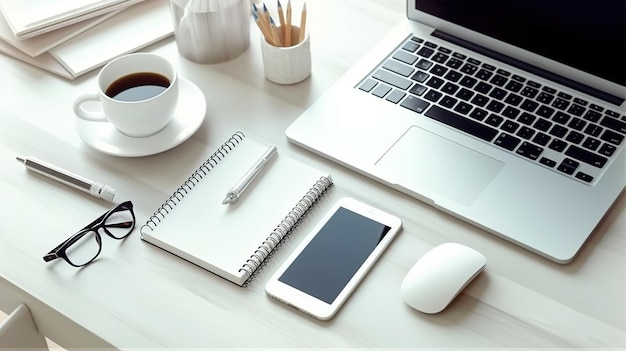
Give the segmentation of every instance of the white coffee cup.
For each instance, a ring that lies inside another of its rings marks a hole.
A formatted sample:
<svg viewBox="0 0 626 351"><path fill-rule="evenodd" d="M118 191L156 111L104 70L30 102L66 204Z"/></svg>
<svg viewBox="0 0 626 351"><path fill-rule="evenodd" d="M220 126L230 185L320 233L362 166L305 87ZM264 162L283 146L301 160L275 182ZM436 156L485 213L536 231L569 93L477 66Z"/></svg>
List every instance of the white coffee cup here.
<svg viewBox="0 0 626 351"><path fill-rule="evenodd" d="M160 131L171 121L178 101L179 89L178 76L175 68L169 61L162 57L151 53L134 53L117 58L110 62L102 68L97 77L97 93L89 93L79 96L75 101L73 107L74 113L80 118L89 121L111 123L123 134L133 137L147 137ZM95 103L100 104L101 110L89 109Z"/></svg>

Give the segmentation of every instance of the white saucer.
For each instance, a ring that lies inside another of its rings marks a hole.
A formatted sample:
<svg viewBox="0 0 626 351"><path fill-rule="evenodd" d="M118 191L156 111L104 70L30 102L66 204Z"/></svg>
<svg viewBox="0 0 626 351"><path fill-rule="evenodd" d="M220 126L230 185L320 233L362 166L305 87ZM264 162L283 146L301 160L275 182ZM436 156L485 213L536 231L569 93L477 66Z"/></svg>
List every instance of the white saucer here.
<svg viewBox="0 0 626 351"><path fill-rule="evenodd" d="M192 136L199 128L205 118L206 110L206 100L201 90L193 83L180 77L180 95L174 117L166 127L159 132L149 137L136 138L127 136L121 133L109 122L96 122L88 121L75 117L75 128L82 140L90 146L106 154L124 157L134 157L152 155L174 148Z"/></svg>

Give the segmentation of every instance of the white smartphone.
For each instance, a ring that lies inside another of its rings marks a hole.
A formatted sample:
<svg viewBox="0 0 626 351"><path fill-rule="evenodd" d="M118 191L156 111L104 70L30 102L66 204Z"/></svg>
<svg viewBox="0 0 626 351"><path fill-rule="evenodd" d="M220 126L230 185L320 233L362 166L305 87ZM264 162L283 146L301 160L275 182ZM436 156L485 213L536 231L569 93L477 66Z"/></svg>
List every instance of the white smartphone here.
<svg viewBox="0 0 626 351"><path fill-rule="evenodd" d="M265 288L269 295L318 319L327 320L333 317L401 228L401 220L397 217L351 198L341 198L330 210L289 257L286 261L270 279Z"/></svg>

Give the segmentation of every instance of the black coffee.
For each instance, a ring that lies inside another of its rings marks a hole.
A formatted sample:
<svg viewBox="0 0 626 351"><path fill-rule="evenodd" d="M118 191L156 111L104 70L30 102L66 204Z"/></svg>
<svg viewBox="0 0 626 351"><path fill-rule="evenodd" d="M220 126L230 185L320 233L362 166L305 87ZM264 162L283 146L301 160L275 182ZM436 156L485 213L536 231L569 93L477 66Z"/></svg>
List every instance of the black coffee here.
<svg viewBox="0 0 626 351"><path fill-rule="evenodd" d="M157 73L147 72L140 72L127 75L116 80L106 89L105 94L110 97L116 100L130 102L145 100L152 98L160 94L168 88L170 84L170 80L166 77Z"/></svg>

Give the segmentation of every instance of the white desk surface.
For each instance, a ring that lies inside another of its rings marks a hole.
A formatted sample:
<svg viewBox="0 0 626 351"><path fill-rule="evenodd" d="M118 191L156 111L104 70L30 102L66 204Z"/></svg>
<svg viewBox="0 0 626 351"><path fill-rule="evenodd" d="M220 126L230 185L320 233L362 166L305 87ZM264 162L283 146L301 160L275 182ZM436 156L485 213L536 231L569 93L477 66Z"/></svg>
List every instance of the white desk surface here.
<svg viewBox="0 0 626 351"><path fill-rule="evenodd" d="M104 155L83 143L75 131L71 102L80 93L94 90L96 71L72 82L64 80L10 58L0 56L0 193L3 197L0 213L0 309L9 312L20 302L28 303L42 332L64 347L139 348L404 348L624 348L626 344L626 200L623 194L574 262L560 266L288 143L283 131L351 65L404 16L404 0L308 1L308 24L312 39L313 77L295 86L278 86L264 79L257 28L253 26L251 48L240 57L226 64L196 65L180 57L172 38L148 48L173 60L183 76L201 87L209 103L206 120L194 137L175 149L150 157L122 158ZM241 288L141 241L137 229L124 243L104 238L101 258L83 269L76 269L61 261L45 264L42 255L109 208L110 204L26 171L15 159L16 155L30 155L116 187L119 201L133 200L139 224L143 222L221 141L238 129L257 139L278 146L280 152L332 172L336 186L248 288ZM334 319L328 322L316 321L267 297L263 289L267 279L320 216L341 196L352 196L399 215L405 223L402 232ZM441 315L424 315L409 308L398 294L403 277L420 256L435 245L450 241L460 242L481 251L489 260L486 269ZM293 0L295 10L302 2Z"/></svg>

